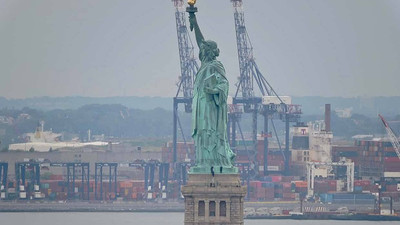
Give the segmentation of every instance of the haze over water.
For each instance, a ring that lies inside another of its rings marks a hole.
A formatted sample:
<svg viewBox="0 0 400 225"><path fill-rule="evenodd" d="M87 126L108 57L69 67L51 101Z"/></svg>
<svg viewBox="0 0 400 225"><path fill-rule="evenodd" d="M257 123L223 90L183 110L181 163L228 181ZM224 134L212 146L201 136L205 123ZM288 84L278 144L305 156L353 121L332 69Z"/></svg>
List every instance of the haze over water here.
<svg viewBox="0 0 400 225"><path fill-rule="evenodd" d="M129 212L119 213L106 213L108 212L100 213L43 213L39 212L37 213L0 213L1 224L18 224L41 225L86 225L90 224L101 225L129 225L174 225L183 224L183 213L133 213ZM245 220L245 225L275 225L279 223L283 223L286 225L374 225L378 223L382 225L390 225L399 223L395 221L393 222L359 221L341 221L319 220Z"/></svg>

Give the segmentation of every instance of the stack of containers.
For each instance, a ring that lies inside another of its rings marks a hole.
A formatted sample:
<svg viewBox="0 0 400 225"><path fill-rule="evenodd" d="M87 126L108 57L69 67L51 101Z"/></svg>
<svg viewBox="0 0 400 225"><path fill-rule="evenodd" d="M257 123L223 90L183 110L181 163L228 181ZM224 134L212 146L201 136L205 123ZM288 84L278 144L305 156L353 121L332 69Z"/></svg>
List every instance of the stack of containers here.
<svg viewBox="0 0 400 225"><path fill-rule="evenodd" d="M267 181L251 181L250 183L250 187L248 187L250 192L250 196L249 197L251 201L273 201L274 199L274 197L275 183Z"/></svg>
<svg viewBox="0 0 400 225"><path fill-rule="evenodd" d="M251 201L255 201L256 199L256 186L254 182L255 181L250 181L250 185L246 188L248 188L249 195L248 197Z"/></svg>
<svg viewBox="0 0 400 225"><path fill-rule="evenodd" d="M314 192L320 194L325 193L329 193L336 192L337 188L337 181L335 180L315 180L314 183Z"/></svg>
<svg viewBox="0 0 400 225"><path fill-rule="evenodd" d="M328 192L333 193L331 192L336 192L337 190L337 180L327 180L328 186Z"/></svg>
<svg viewBox="0 0 400 225"><path fill-rule="evenodd" d="M282 176L282 182L291 182L299 178L300 177L288 176Z"/></svg>
<svg viewBox="0 0 400 225"><path fill-rule="evenodd" d="M118 188L117 192L119 193L119 196L126 200L130 200L132 199L133 181L131 180L127 180L123 181L119 181L118 184Z"/></svg>
<svg viewBox="0 0 400 225"><path fill-rule="evenodd" d="M382 195L382 196L387 197L391 197L393 201L399 201L400 199L400 182L396 181L397 180L394 180L390 181L386 181L385 186L384 184L385 189L383 194Z"/></svg>
<svg viewBox="0 0 400 225"><path fill-rule="evenodd" d="M264 200L266 201L270 201L274 200L274 183L270 182L262 182L262 187L264 191Z"/></svg>
<svg viewBox="0 0 400 225"><path fill-rule="evenodd" d="M143 195L142 194L146 192L144 185L144 180L134 180L132 187L132 192L131 196L132 200L141 200Z"/></svg>
<svg viewBox="0 0 400 225"><path fill-rule="evenodd" d="M168 184L167 191L167 195L169 198L176 199L180 198L181 196L179 184L177 181L169 181Z"/></svg>
<svg viewBox="0 0 400 225"><path fill-rule="evenodd" d="M294 191L293 193L292 190L292 183L290 182L282 182L283 192L283 200L287 201L291 201L295 200L296 195L295 197Z"/></svg>
<svg viewBox="0 0 400 225"><path fill-rule="evenodd" d="M274 175L272 176L267 176L262 178L262 181L251 181L249 187L248 187L250 195L249 197L251 201L282 201L296 201L300 199L300 196L305 196L307 193L307 181L293 181L294 179L298 179L298 177L293 177L289 176L287 177ZM335 185L336 185L335 181L326 181L326 192L336 189Z"/></svg>
<svg viewBox="0 0 400 225"><path fill-rule="evenodd" d="M339 193L335 193L337 194L332 194L333 198L333 203L342 204L368 204L372 205L375 204L375 196L371 194L357 194Z"/></svg>
<svg viewBox="0 0 400 225"><path fill-rule="evenodd" d="M332 193L337 191L337 180L315 180L314 183L314 192L319 194L328 193Z"/></svg>
<svg viewBox="0 0 400 225"><path fill-rule="evenodd" d="M279 183L282 182L282 176L278 175L273 175L275 176L269 176L271 177L271 181L275 183Z"/></svg>
<svg viewBox="0 0 400 225"><path fill-rule="evenodd" d="M275 200L279 200L283 198L283 187L282 183L278 182L280 183L277 182L275 183L274 184L274 196Z"/></svg>
<svg viewBox="0 0 400 225"><path fill-rule="evenodd" d="M45 193L45 197L48 198L51 194L52 192L50 188L50 184L48 182L44 182L43 179L40 185L40 190L44 195Z"/></svg>
<svg viewBox="0 0 400 225"><path fill-rule="evenodd" d="M194 144L192 143L188 143L178 142L177 145L177 161L179 162L183 162L188 158L190 158L191 157L187 154L194 154ZM172 142L168 142L163 148L162 146L162 162L168 163L172 163L173 161L173 146Z"/></svg>
<svg viewBox="0 0 400 225"><path fill-rule="evenodd" d="M263 176L264 170L267 170L271 172L281 172L284 168L284 160L282 152L279 150L269 149L268 154L267 163L269 167L270 168L263 168L263 166L260 166L259 172L260 170L260 176ZM264 141L262 140L258 140L257 147L257 161L259 165L260 165L264 165L264 157L265 159L264 152Z"/></svg>
<svg viewBox="0 0 400 225"><path fill-rule="evenodd" d="M379 174L373 174L382 176L381 172L400 172L400 160L397 155L390 141L360 141L355 143L361 146L363 150L360 164L363 170L370 171L374 172ZM369 175L371 174L361 174L361 176Z"/></svg>
<svg viewBox="0 0 400 225"><path fill-rule="evenodd" d="M328 193L329 189L328 183L324 180L315 180L314 183L314 192L318 194L327 193Z"/></svg>
<svg viewBox="0 0 400 225"><path fill-rule="evenodd" d="M49 180L63 180L64 176L63 178L63 175L59 175L51 174L49 178Z"/></svg>
<svg viewBox="0 0 400 225"><path fill-rule="evenodd" d="M363 192L370 191L371 181L367 180L355 180L354 183L354 191L355 193L359 193Z"/></svg>
<svg viewBox="0 0 400 225"><path fill-rule="evenodd" d="M354 146L332 146L332 160L336 162L340 160L343 157L350 159L354 162L356 167L359 165L360 161L360 157L362 149L361 146L358 146L357 143L361 141L356 141Z"/></svg>
<svg viewBox="0 0 400 225"><path fill-rule="evenodd" d="M360 158L360 176L381 176L383 171L383 155L384 157L383 150L384 142L378 141L360 141L359 143L362 149L362 154Z"/></svg>
<svg viewBox="0 0 400 225"><path fill-rule="evenodd" d="M262 189L262 185L261 181L256 181L254 182L255 192L255 196L256 200L258 200L259 201L264 199L265 192L263 188Z"/></svg>
<svg viewBox="0 0 400 225"><path fill-rule="evenodd" d="M303 195L307 194L307 182L305 181L294 181L295 187L295 192L300 194Z"/></svg>
<svg viewBox="0 0 400 225"><path fill-rule="evenodd" d="M249 155L248 151L244 150L237 150L236 153L236 161L239 162L249 162L249 157L248 153Z"/></svg>
<svg viewBox="0 0 400 225"><path fill-rule="evenodd" d="M395 151L391 143L384 143L382 144L386 147L383 147L384 151L384 172L400 172L400 160Z"/></svg>

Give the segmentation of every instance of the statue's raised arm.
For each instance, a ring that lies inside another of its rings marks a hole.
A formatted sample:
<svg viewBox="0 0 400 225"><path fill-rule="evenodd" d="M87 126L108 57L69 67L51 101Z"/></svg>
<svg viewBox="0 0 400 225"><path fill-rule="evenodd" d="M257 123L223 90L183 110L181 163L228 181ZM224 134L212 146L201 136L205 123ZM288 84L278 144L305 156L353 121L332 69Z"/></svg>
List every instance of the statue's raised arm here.
<svg viewBox="0 0 400 225"><path fill-rule="evenodd" d="M189 15L190 29L193 30L194 28L195 33L196 41L199 48L200 48L201 43L204 41L204 37L201 31L197 22L197 20L194 12L190 12Z"/></svg>

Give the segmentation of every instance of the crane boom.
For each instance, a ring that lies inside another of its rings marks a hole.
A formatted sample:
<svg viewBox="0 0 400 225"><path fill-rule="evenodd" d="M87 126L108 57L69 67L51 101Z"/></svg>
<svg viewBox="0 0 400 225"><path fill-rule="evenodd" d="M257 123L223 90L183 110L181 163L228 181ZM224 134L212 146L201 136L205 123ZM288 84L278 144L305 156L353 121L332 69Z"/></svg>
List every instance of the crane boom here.
<svg viewBox="0 0 400 225"><path fill-rule="evenodd" d="M195 74L197 73L199 67L194 56L194 48L187 29L186 22L186 14L183 0L172 0L176 9L175 13L177 34L178 40L178 44L180 60L181 74L178 85L178 90L176 94L177 98L181 91L184 98L189 98L189 99L193 97L193 86ZM191 112L191 103L185 103L185 112Z"/></svg>
<svg viewBox="0 0 400 225"><path fill-rule="evenodd" d="M400 146L398 138L397 138L392 129L382 115L379 114L378 116L379 116L383 123L388 134L389 138L398 157L400 160Z"/></svg>
<svg viewBox="0 0 400 225"><path fill-rule="evenodd" d="M183 0L171 0L174 4L175 8L175 16L177 33L180 65L181 73L179 77L178 88L176 95L173 99L173 162L175 163L177 160L177 146L178 126L179 126L183 140L186 146L186 142L185 135L182 129L178 114L178 105L183 104L185 109L185 113L191 113L192 111L193 85L195 76L199 68L195 57L194 56L194 47L190 38L186 24L187 17L185 8ZM189 148L186 149L189 151Z"/></svg>
<svg viewBox="0 0 400 225"><path fill-rule="evenodd" d="M248 98L255 97L254 88L254 82L263 96L267 95L270 96L278 96L258 68L253 55L253 48L246 28L243 8L242 7L243 3L242 0L231 0L234 8L234 17L237 45L239 63L240 73L240 77L239 82L237 85L238 88L234 97L238 97L239 88L243 98Z"/></svg>

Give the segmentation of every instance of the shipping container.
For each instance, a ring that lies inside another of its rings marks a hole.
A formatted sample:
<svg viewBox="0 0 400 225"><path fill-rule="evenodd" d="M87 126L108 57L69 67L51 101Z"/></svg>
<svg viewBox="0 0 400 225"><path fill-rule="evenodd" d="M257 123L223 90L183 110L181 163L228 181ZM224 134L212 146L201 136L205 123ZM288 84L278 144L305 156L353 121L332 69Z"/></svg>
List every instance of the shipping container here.
<svg viewBox="0 0 400 225"><path fill-rule="evenodd" d="M294 181L296 188L307 188L307 181Z"/></svg>
<svg viewBox="0 0 400 225"><path fill-rule="evenodd" d="M272 183L273 182L281 182L282 180L282 176L271 176Z"/></svg>

